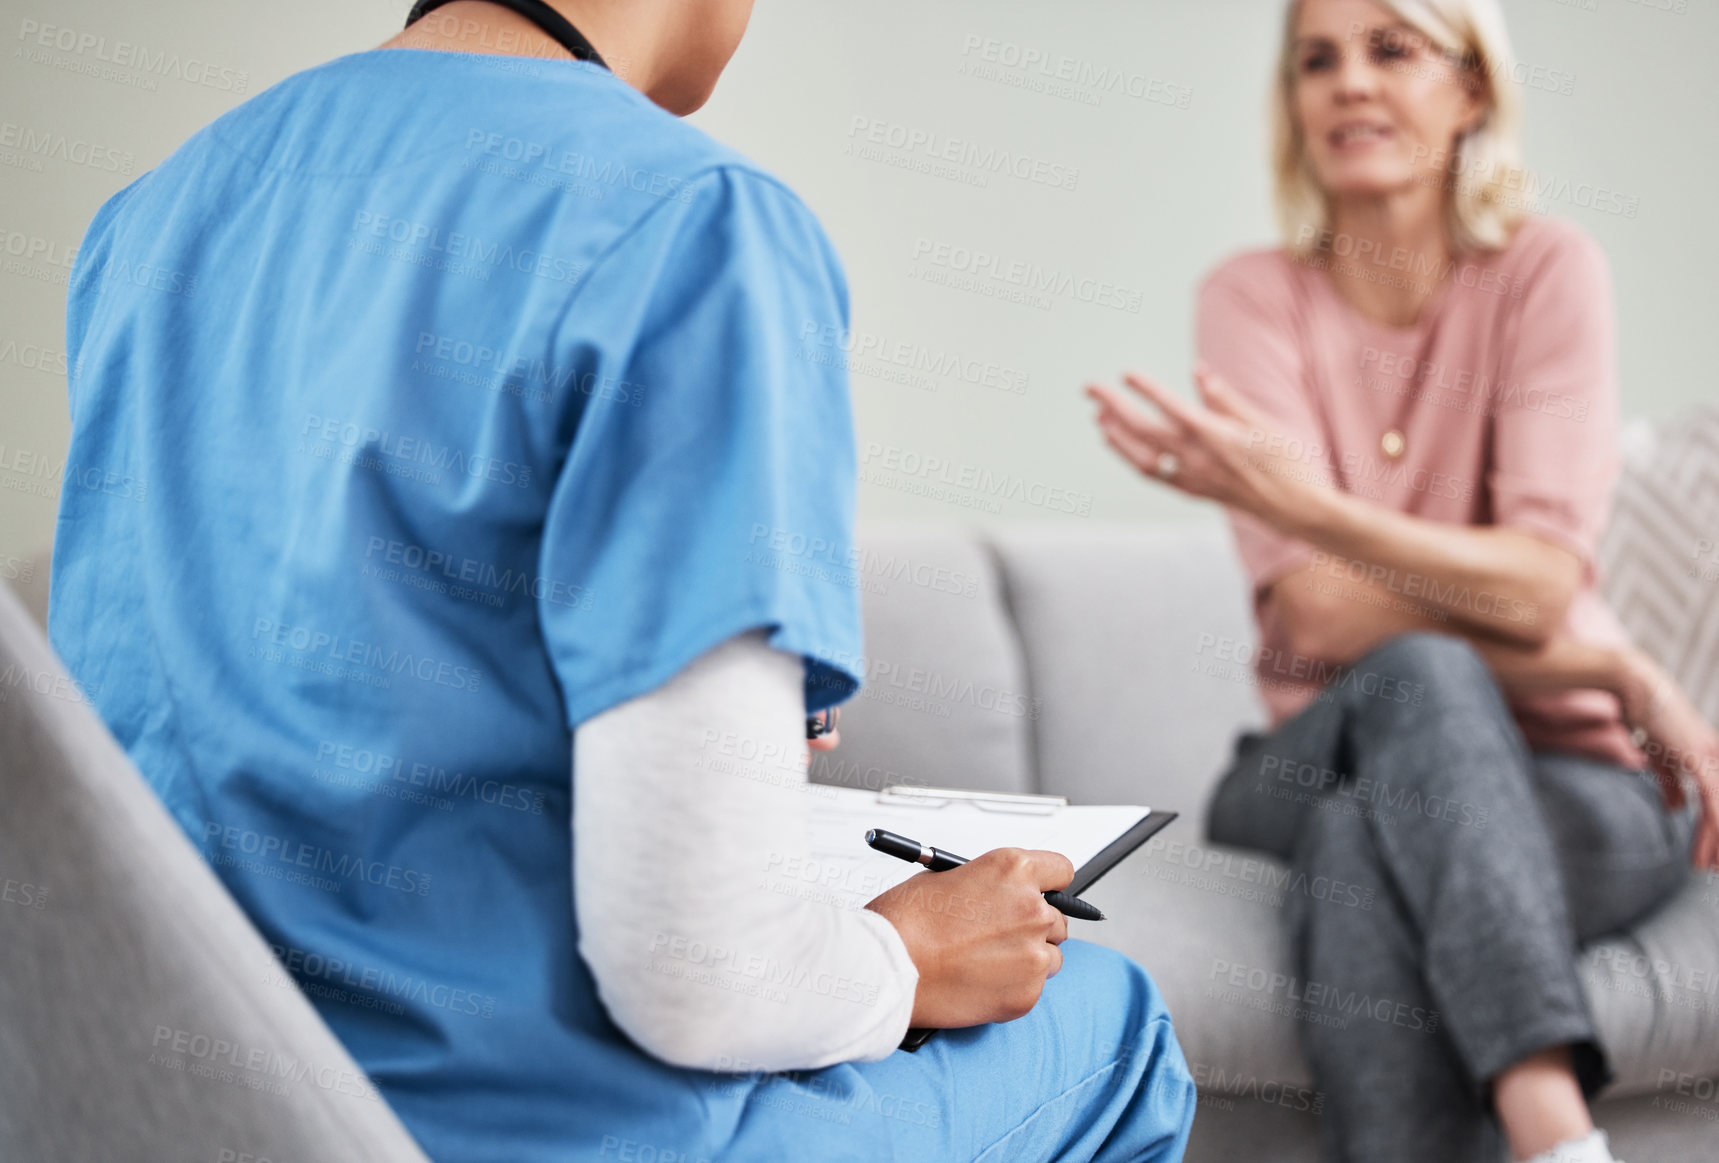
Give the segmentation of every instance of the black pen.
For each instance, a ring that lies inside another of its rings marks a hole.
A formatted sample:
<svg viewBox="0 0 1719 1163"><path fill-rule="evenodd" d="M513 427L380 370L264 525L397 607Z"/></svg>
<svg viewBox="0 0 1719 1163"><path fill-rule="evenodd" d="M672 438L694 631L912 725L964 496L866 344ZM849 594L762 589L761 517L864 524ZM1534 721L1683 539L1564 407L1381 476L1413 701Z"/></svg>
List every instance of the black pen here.
<svg viewBox="0 0 1719 1163"><path fill-rule="evenodd" d="M930 871L944 871L968 863L967 859L883 829L867 830L866 842L873 849L909 862L922 864ZM1099 909L1086 902L1061 891L1053 890L1042 893L1045 900L1067 916L1090 921L1105 920L1105 916Z"/></svg>

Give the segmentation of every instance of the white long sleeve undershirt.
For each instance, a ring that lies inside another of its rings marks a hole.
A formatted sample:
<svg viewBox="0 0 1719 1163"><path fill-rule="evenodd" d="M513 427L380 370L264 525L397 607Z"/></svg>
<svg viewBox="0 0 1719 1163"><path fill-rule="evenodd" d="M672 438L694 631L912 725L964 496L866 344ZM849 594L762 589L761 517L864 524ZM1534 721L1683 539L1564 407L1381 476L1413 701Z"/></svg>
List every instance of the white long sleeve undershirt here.
<svg viewBox="0 0 1719 1163"><path fill-rule="evenodd" d="M908 1027L919 975L895 927L878 913L785 896L779 870L808 855L802 658L769 648L762 629L733 638L697 659L661 688L590 718L575 732L573 794L574 876L580 950L613 1021L647 1052L678 1066L721 1071L786 1070L881 1059L897 1048Z"/></svg>

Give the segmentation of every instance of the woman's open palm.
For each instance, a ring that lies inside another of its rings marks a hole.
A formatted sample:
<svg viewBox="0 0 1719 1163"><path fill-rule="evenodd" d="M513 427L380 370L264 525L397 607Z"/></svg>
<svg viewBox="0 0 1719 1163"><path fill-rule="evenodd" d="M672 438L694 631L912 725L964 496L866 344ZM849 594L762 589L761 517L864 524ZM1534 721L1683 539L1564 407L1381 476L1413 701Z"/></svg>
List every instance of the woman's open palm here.
<svg viewBox="0 0 1719 1163"><path fill-rule="evenodd" d="M1112 385L1089 383L1085 392L1099 404L1098 424L1108 444L1141 472L1192 496L1213 500L1230 507L1260 515L1280 505L1303 481L1327 479L1321 464L1297 464L1284 454L1270 417L1244 399L1216 373L1202 365L1196 369L1196 381L1205 407L1184 402L1150 377L1128 372L1123 381L1158 410L1163 419L1155 419Z"/></svg>

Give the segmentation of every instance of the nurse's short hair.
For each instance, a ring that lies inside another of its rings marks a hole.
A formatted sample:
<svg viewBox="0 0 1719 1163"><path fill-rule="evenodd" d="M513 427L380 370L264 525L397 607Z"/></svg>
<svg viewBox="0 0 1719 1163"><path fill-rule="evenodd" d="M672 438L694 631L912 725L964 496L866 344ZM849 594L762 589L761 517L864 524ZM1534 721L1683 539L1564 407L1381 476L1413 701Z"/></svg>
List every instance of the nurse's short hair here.
<svg viewBox="0 0 1719 1163"><path fill-rule="evenodd" d="M1524 213L1529 191L1520 158L1521 103L1515 80L1517 70L1498 0L1376 0L1383 7L1421 34L1458 69L1471 75L1486 109L1474 130L1459 135L1444 160L1445 228L1448 244L1457 252L1496 250L1505 245ZM1307 156L1304 135L1293 115L1293 97L1297 76L1293 37L1302 0L1288 0L1276 75L1272 87L1274 195L1277 218L1287 247L1295 254L1306 254L1329 227L1330 205Z"/></svg>

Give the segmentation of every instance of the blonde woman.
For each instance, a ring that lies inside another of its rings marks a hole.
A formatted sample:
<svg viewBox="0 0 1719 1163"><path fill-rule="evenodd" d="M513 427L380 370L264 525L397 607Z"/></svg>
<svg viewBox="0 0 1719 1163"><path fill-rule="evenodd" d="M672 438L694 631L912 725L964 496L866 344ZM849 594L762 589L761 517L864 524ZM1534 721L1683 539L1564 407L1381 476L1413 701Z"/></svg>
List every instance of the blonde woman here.
<svg viewBox="0 0 1719 1163"><path fill-rule="evenodd" d="M1286 247L1231 258L1201 286L1198 314L1200 408L1140 376L1127 381L1160 415L1108 385L1090 385L1106 441L1149 476L1226 506L1254 586L1259 680L1274 726L1242 737L1210 810L1211 838L1271 852L1303 871L1365 890L1285 906L1296 975L1309 987L1367 1001L1343 1026L1303 1022L1303 1042L1327 1102L1326 1153L1331 1160L1538 1160L1611 1160L1585 1104L1611 1075L1573 965L1578 946L1640 919L1719 853L1719 738L1660 669L1631 647L1597 592L1592 556L1618 466L1611 293L1601 250L1575 227L1521 212L1516 74L1495 0L1296 0L1288 9L1276 96L1276 183Z"/></svg>

